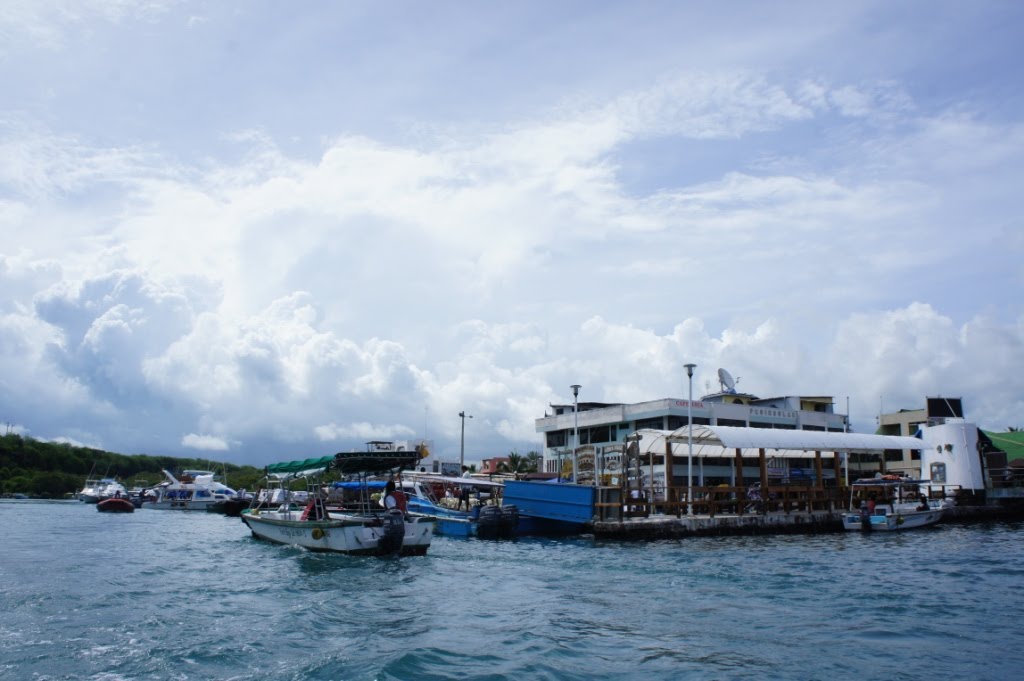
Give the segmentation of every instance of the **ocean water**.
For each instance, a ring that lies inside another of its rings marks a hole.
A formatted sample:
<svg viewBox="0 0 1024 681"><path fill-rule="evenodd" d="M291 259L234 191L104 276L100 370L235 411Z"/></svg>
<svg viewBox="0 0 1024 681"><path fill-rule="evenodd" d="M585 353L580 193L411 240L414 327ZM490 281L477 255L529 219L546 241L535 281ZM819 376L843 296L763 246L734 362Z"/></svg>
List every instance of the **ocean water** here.
<svg viewBox="0 0 1024 681"><path fill-rule="evenodd" d="M104 514L83 503L0 502L0 679L316 680L326 679L1020 679L1024 671L1020 618L1024 611L1024 524L948 525L901 534L739 537L650 542L596 542L591 538L539 539L496 542L436 537L428 556L390 560L318 554L256 541L237 517L142 509L133 514Z"/></svg>

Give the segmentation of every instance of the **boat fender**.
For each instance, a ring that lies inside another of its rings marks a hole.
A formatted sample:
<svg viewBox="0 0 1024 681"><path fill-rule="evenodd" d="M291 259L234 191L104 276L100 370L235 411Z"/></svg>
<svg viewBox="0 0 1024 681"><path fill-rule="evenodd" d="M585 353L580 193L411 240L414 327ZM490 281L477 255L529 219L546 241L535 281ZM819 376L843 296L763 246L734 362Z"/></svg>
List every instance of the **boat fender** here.
<svg viewBox="0 0 1024 681"><path fill-rule="evenodd" d="M313 529L311 534L313 539L318 540L323 538L325 534L321 528L318 527Z"/></svg>

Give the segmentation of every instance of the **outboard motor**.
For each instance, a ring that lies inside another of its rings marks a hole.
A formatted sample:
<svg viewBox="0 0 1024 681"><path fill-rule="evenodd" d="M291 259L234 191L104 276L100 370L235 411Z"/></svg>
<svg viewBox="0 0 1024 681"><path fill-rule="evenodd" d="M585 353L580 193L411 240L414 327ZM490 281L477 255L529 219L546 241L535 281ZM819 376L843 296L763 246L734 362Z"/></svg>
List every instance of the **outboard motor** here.
<svg viewBox="0 0 1024 681"><path fill-rule="evenodd" d="M517 506L513 505L508 505L500 507L502 511L501 519L499 527L499 536L502 538L513 538L519 521L519 514Z"/></svg>
<svg viewBox="0 0 1024 681"><path fill-rule="evenodd" d="M862 502L859 510L860 512L861 530L864 532L868 532L872 531L871 518L866 502Z"/></svg>
<svg viewBox="0 0 1024 681"><path fill-rule="evenodd" d="M494 539L499 538L502 514L501 508L497 506L481 506L477 523L477 534L478 538L487 539Z"/></svg>
<svg viewBox="0 0 1024 681"><path fill-rule="evenodd" d="M405 533L405 525L404 514L399 509L391 509L384 515L383 522L382 533L378 543L378 547L380 555L385 555L398 554L401 550L403 545Z"/></svg>

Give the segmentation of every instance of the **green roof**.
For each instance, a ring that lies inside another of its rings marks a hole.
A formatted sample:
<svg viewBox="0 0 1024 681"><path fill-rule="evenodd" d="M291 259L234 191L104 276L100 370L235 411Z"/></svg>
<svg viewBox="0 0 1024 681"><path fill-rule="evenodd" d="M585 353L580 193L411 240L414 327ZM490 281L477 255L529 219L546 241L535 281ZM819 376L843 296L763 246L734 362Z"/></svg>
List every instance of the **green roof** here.
<svg viewBox="0 0 1024 681"><path fill-rule="evenodd" d="M1019 431L1002 433L998 433L987 431L982 431L992 440L993 444L1007 453L1007 460L1024 459L1024 431Z"/></svg>

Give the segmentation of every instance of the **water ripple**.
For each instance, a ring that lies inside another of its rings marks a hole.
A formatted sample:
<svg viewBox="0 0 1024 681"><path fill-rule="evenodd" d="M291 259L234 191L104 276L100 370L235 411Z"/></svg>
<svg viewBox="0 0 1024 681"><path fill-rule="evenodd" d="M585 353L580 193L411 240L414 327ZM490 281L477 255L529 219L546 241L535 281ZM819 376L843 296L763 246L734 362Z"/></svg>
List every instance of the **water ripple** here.
<svg viewBox="0 0 1024 681"><path fill-rule="evenodd" d="M0 609L0 676L6 678L131 680L394 679L606 679L919 678L921 669L941 678L1011 679L1024 663L1024 653L992 632L1012 632L1024 603L1018 584L1024 572L1022 524L954 525L908 534L742 537L636 542L599 542L583 538L481 542L438 537L428 556L394 561L318 554L257 541L236 518L146 510L114 517L81 504L0 505Z"/></svg>

